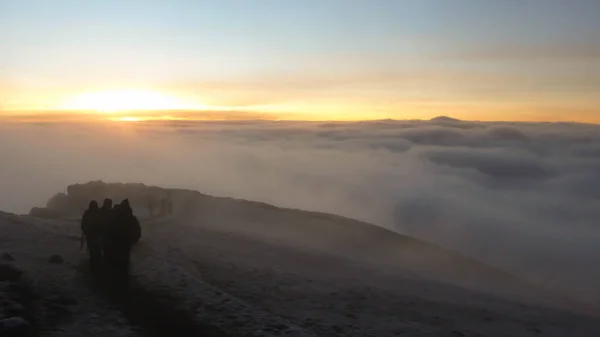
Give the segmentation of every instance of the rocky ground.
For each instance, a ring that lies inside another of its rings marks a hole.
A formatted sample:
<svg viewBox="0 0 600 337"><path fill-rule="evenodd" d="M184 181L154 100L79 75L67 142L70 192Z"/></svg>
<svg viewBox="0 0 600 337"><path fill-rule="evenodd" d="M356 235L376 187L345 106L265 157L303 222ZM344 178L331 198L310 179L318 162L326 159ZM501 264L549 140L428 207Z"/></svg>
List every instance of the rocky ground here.
<svg viewBox="0 0 600 337"><path fill-rule="evenodd" d="M453 255L442 264L416 259L421 254L447 254L442 250L411 240L411 250L386 251L386 263L376 263L381 256L373 253L362 260L346 253L359 249L364 253L366 244L360 241L369 238L371 246L379 248L390 241L387 233L370 229L350 219L275 208L267 205L223 198L214 198L191 192L174 193L176 214L156 219L142 218L143 235L132 256L133 268L128 292L117 291L90 277L85 252L79 249L79 226L76 220L46 219L0 213L0 291L2 336L146 336L150 337L177 336L308 336L339 337L388 336L551 336L586 337L600 335L600 318L578 312L570 303L543 297L546 293L495 270ZM469 289L461 280L466 277L473 282L477 289ZM439 278L447 273L453 271L448 279ZM481 291L488 285L490 292Z"/></svg>

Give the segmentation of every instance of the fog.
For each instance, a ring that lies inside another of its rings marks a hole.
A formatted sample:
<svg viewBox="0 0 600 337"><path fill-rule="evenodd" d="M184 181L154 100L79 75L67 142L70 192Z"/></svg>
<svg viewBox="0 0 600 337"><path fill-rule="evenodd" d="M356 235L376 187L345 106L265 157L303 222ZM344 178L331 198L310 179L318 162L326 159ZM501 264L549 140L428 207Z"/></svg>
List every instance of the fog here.
<svg viewBox="0 0 600 337"><path fill-rule="evenodd" d="M194 189L207 194L257 200L281 206L328 212L363 220L457 250L536 282L600 301L600 292L596 286L600 279L600 163L600 126L562 123L480 123L441 119L430 121L386 121L351 123L274 122L270 121L244 122L60 123L49 124L17 123L0 125L0 209L23 214L34 206L43 206L51 195L64 190L68 184L101 179L108 182L142 182L147 184Z"/></svg>

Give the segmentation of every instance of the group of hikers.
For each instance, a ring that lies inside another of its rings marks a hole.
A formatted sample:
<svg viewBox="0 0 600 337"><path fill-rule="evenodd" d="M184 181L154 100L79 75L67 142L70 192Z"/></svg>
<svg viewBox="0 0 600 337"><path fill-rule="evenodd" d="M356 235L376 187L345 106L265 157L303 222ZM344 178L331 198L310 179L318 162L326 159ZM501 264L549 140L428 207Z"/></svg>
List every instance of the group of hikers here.
<svg viewBox="0 0 600 337"><path fill-rule="evenodd" d="M90 201L88 208L83 215L81 223L82 234L81 241L81 249L85 241L89 254L91 271L95 274L105 271L115 278L127 279L129 273L130 255L132 247L138 242L141 236L141 227L138 219L134 214L128 199L124 199L121 203L114 205L111 199L105 198L101 208L95 200Z"/></svg>

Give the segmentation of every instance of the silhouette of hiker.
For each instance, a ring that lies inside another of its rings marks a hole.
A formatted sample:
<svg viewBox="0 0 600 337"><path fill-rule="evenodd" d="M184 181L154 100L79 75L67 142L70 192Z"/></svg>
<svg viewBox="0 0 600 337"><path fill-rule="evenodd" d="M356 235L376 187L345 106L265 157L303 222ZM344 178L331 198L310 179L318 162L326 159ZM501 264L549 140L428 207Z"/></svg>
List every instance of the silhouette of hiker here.
<svg viewBox="0 0 600 337"><path fill-rule="evenodd" d="M97 271L99 266L102 261L101 227L100 218L100 211L97 201L93 200L89 202L88 208L84 213L82 217L81 226L82 231L81 244L80 249L86 240L88 252L89 253L90 267L92 271Z"/></svg>
<svg viewBox="0 0 600 337"><path fill-rule="evenodd" d="M114 280L121 284L125 284L129 275L130 255L132 246L138 242L141 236L141 228L137 218L134 214L127 198L113 209L113 215L111 223L107 228L104 243L104 252L105 260Z"/></svg>
<svg viewBox="0 0 600 337"><path fill-rule="evenodd" d="M100 207L103 222L105 222L106 223L109 219L112 212L111 212L113 208L113 203L112 199L106 198L103 200L103 204L101 208Z"/></svg>

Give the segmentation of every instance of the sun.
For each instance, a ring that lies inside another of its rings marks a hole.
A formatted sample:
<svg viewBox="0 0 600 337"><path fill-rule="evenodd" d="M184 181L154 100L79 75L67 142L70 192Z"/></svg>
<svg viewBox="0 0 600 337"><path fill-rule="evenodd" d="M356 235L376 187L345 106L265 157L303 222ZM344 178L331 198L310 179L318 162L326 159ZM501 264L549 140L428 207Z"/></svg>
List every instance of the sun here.
<svg viewBox="0 0 600 337"><path fill-rule="evenodd" d="M76 96L68 100L61 108L67 110L91 110L103 113L113 113L130 111L151 110L166 110L185 109L192 108L192 106L175 97L168 95L150 91L130 89L112 90L108 91L84 93Z"/></svg>

